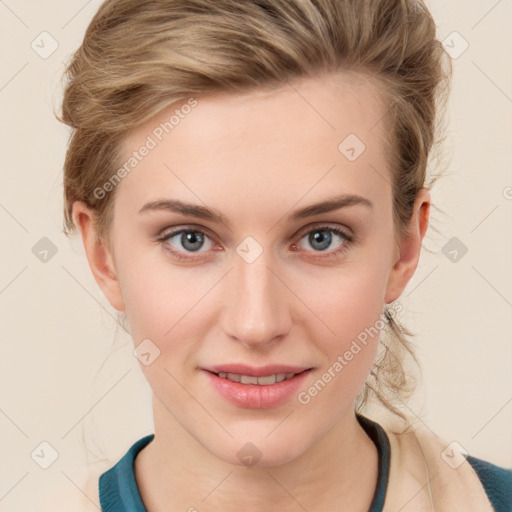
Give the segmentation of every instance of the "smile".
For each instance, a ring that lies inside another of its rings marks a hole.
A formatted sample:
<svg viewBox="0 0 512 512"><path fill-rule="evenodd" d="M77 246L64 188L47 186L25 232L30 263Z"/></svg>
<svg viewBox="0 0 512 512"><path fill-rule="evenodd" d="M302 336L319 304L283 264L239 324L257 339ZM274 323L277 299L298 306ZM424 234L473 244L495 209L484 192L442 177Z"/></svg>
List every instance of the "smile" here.
<svg viewBox="0 0 512 512"><path fill-rule="evenodd" d="M222 378L235 382L243 384L262 385L262 386L275 384L276 383L293 378L296 374L294 373L279 373L260 377L237 374L233 373L229 373L219 372L217 375Z"/></svg>

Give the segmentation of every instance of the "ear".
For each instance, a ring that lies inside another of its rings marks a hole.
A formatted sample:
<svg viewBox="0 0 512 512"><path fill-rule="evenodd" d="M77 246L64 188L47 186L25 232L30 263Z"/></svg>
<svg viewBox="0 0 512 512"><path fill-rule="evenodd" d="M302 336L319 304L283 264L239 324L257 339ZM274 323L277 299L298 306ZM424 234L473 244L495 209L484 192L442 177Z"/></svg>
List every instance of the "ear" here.
<svg viewBox="0 0 512 512"><path fill-rule="evenodd" d="M418 192L414 205L412 216L408 226L407 232L398 245L396 253L396 261L390 273L386 290L385 302L390 303L399 298L415 271L417 267L420 255L422 242L427 230L430 210L430 194L428 190L424 188Z"/></svg>
<svg viewBox="0 0 512 512"><path fill-rule="evenodd" d="M120 284L118 280L113 257L106 244L99 239L94 224L94 213L81 201L74 201L72 209L72 213L75 223L79 228L89 265L96 281L111 305L118 311L125 311L126 309L121 292Z"/></svg>

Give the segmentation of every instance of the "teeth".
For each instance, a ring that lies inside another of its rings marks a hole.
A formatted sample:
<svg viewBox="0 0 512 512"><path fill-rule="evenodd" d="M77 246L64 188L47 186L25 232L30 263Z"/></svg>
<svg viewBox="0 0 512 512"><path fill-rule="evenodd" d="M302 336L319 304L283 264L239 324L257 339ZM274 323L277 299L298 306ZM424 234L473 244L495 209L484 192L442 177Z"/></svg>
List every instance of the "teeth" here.
<svg viewBox="0 0 512 512"><path fill-rule="evenodd" d="M245 384L258 384L258 383L259 377L249 376L242 375L241 378L240 383Z"/></svg>
<svg viewBox="0 0 512 512"><path fill-rule="evenodd" d="M225 379L244 384L270 385L279 382L292 378L296 374L292 373L280 373L272 375L259 377L242 375L231 373L218 372L218 376Z"/></svg>

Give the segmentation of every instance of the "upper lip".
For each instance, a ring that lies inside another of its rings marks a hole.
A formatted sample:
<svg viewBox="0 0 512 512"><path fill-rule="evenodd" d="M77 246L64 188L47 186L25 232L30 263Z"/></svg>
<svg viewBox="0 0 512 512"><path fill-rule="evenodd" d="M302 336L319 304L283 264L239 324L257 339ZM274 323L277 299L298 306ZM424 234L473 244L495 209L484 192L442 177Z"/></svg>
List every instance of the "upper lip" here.
<svg viewBox="0 0 512 512"><path fill-rule="evenodd" d="M310 367L301 366L279 365L276 364L259 367L254 367L242 364L234 364L227 364L211 366L203 369L215 373L230 373L242 375L259 377L273 375L280 373L292 373L297 374L309 369Z"/></svg>

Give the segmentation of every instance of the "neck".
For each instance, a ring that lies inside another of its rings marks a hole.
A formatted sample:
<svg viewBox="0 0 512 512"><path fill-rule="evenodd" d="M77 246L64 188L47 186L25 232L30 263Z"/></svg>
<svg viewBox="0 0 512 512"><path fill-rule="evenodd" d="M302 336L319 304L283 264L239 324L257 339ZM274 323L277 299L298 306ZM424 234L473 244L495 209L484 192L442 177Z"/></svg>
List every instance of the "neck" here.
<svg viewBox="0 0 512 512"><path fill-rule="evenodd" d="M300 509L320 511L345 510L368 512L377 483L378 469L378 453L375 445L358 422L354 412L350 411L337 422L334 427L299 456L283 464L264 467L255 466L251 467L235 465L218 458L203 446L182 427L158 400L153 398L155 437L135 458L135 475L142 499L149 512L162 512L172 510L194 510L223 511L243 509L249 512L265 510L295 511Z"/></svg>

